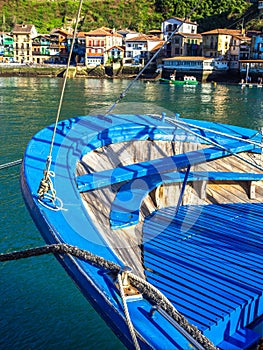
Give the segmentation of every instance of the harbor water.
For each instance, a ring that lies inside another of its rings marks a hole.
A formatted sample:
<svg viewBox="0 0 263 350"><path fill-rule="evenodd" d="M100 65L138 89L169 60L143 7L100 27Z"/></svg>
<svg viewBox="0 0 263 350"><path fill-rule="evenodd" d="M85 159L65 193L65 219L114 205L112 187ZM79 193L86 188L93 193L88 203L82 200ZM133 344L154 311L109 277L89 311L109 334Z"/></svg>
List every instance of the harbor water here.
<svg viewBox="0 0 263 350"><path fill-rule="evenodd" d="M122 344L88 303L57 261L52 255L48 255L9 262L0 263L0 349L45 349L82 350L86 349L115 350L125 349ZM137 81L114 110L115 113L151 113L158 114L165 112L168 116L178 112L182 118L201 119L247 127L260 131L263 126L263 88L242 88L238 85L208 84L200 84L196 87L186 86L173 86L151 82ZM58 78L48 78L0 77L0 165L22 158L29 139L40 129L55 122L63 81ZM44 245L44 242L29 215L25 206L20 192L19 179L20 165L0 170L0 252L9 252ZM107 112L131 81L124 80L75 79L68 81L65 93L60 119L83 115Z"/></svg>

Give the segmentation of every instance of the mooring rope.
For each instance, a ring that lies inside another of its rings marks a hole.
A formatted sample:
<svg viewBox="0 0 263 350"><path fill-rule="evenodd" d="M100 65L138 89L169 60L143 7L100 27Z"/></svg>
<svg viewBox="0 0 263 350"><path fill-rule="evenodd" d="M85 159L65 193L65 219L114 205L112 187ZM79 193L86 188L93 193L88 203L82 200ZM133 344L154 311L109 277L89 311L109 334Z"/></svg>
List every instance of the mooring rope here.
<svg viewBox="0 0 263 350"><path fill-rule="evenodd" d="M120 271L117 276L117 278L119 286L120 295L122 300L124 313L125 314L126 322L130 332L134 345L136 350L140 350L140 348L136 335L132 322L130 316L128 308L124 291L122 279L122 275L121 271Z"/></svg>
<svg viewBox="0 0 263 350"><path fill-rule="evenodd" d="M0 170L4 169L5 168L10 168L10 167L18 165L22 163L22 159L18 159L18 160L6 163L0 165Z"/></svg>
<svg viewBox="0 0 263 350"><path fill-rule="evenodd" d="M184 316L177 311L168 298L163 295L157 288L145 280L130 272L127 272L129 278L132 283L152 304L157 306L162 309L175 321L195 340L206 350L218 350L218 348L206 337L202 334L198 328L188 322ZM90 252L71 245L60 243L62 244L54 244L13 252L0 254L0 262L2 262L43 255L51 253L56 254L63 254L70 255L83 260L101 268L111 271L114 275L118 276L118 274L122 272L122 268L117 264L107 260Z"/></svg>

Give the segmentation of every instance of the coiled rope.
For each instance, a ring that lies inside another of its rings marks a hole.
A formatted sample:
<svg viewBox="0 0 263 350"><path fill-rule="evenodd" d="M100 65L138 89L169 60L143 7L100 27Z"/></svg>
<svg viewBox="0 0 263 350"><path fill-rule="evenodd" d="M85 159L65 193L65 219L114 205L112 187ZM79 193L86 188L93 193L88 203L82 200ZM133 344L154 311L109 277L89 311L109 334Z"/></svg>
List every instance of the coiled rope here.
<svg viewBox="0 0 263 350"><path fill-rule="evenodd" d="M188 322L185 317L178 312L171 303L158 289L148 282L132 273L126 271L133 286L137 288L145 297L148 300L154 305L156 305L163 310L186 331L190 339L196 340L201 346L199 349L212 350L219 350L216 346L198 330L198 328ZM53 244L29 249L21 251L17 251L3 254L0 254L0 262L15 260L52 253L55 254L63 254L70 255L90 263L95 266L101 268L111 271L119 279L118 274L122 273L122 268L117 264L107 260L90 252L71 245L60 243L62 244ZM136 349L138 349L138 342L137 338L134 344ZM124 302L123 304L124 308L127 307L125 297L123 297ZM129 329L130 329L131 321L127 321ZM120 290L124 287L120 284ZM131 338L133 338L135 333L133 333Z"/></svg>

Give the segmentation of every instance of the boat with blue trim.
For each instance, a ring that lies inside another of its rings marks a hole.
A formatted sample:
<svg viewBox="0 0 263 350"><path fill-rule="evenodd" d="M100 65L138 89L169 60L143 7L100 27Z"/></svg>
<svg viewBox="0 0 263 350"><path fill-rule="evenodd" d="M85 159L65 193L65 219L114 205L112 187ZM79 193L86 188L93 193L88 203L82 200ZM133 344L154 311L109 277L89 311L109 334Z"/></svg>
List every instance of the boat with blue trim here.
<svg viewBox="0 0 263 350"><path fill-rule="evenodd" d="M257 131L224 124L181 118L177 115L117 114L107 114L72 118L45 128L37 133L29 143L24 155L21 173L21 188L25 202L32 217L47 244L63 244L85 253L84 255L57 253L56 257L78 286L83 294L129 349L220 349L243 350L257 347L263 335L263 259L262 226L260 219L263 215L262 135Z"/></svg>

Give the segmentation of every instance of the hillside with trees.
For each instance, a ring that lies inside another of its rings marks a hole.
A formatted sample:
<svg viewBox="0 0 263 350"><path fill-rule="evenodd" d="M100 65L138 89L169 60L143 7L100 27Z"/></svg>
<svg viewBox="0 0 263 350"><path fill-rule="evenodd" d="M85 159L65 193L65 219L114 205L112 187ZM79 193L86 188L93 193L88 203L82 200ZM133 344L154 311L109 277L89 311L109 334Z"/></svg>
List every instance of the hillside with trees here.
<svg viewBox="0 0 263 350"><path fill-rule="evenodd" d="M93 0L85 0L82 7L81 18L78 30L87 31L102 26L120 29L127 28L142 32L146 32L152 29L159 29L163 20L173 16L183 18L191 13L191 20L196 21L199 25L199 32L219 27L224 28L238 28L242 25L249 27L252 19L252 24L260 29L263 27L256 9L256 4L252 5L249 1L243 0L141 0ZM78 5L78 1L72 0L58 0L54 1L38 0L0 0L0 11L1 15L0 22L0 31L11 31L15 24L29 23L35 25L39 33L48 33L53 28L61 28L73 25L77 11Z"/></svg>

